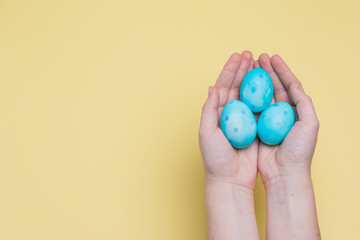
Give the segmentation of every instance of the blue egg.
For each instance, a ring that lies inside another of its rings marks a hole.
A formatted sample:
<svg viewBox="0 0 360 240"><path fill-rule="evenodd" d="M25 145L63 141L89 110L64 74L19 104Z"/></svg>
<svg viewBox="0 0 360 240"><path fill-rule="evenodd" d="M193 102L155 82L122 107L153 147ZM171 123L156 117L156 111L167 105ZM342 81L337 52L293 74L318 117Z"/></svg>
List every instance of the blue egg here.
<svg viewBox="0 0 360 240"><path fill-rule="evenodd" d="M271 105L264 110L261 114L258 120L258 135L261 141L269 145L276 145L281 143L284 139L294 124L295 120L295 114L293 109L291 105L285 102L278 102Z"/></svg>
<svg viewBox="0 0 360 240"><path fill-rule="evenodd" d="M256 137L257 131L256 120L253 113L243 102L237 100L233 100L226 104L222 112L220 122L222 130L225 136L229 141L231 145L235 148L244 148L248 146L253 142Z"/></svg>
<svg viewBox="0 0 360 240"><path fill-rule="evenodd" d="M254 68L247 73L244 78L241 85L240 92L240 100L243 102L255 113L263 111L265 108L269 106L272 100L273 96L273 86L272 81L268 73L264 70L260 68Z"/></svg>

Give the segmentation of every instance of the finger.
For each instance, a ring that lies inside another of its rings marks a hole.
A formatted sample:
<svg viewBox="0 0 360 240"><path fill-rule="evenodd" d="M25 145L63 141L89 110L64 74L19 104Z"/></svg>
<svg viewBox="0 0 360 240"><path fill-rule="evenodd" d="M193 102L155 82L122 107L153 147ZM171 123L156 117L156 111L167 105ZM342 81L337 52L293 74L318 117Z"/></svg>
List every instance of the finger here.
<svg viewBox="0 0 360 240"><path fill-rule="evenodd" d="M248 72L254 68L255 61L253 60L255 59L252 59L251 63L247 72Z"/></svg>
<svg viewBox="0 0 360 240"><path fill-rule="evenodd" d="M274 98L276 102L287 102L291 104L293 104L290 100L287 92L286 89L276 73L271 64L269 55L265 53L264 53L259 56L259 63L262 69L264 69L270 76L273 83L274 91Z"/></svg>
<svg viewBox="0 0 360 240"><path fill-rule="evenodd" d="M244 77L247 73L252 64L253 59L252 54L250 51L245 51L241 54L241 58L240 65L237 71L231 86L230 89L229 95L227 101L228 102L232 100L239 100L240 92L240 88L242 81Z"/></svg>
<svg viewBox="0 0 360 240"><path fill-rule="evenodd" d="M261 67L259 61L260 60L256 60L254 64L254 68L260 68Z"/></svg>
<svg viewBox="0 0 360 240"><path fill-rule="evenodd" d="M298 115L299 120L305 123L310 126L318 127L318 121L314 107L311 99L304 91L300 82L281 58L280 56L274 55L271 59L271 63L275 71L284 85L287 91L290 98L296 106L296 110Z"/></svg>
<svg viewBox="0 0 360 240"><path fill-rule="evenodd" d="M219 91L220 99L219 106L220 106L224 107L227 102L229 94L229 91L236 74L238 69L240 66L241 59L241 55L238 53L233 53L230 57L226 64L224 65L223 69L218 78L215 84L215 86Z"/></svg>
<svg viewBox="0 0 360 240"><path fill-rule="evenodd" d="M315 110L314 106L311 99L308 95L307 96L301 87L300 89L300 85L296 84L292 84L290 87L290 96L294 102L296 106L296 110L300 121L305 123L305 125L310 127L313 128L318 129L319 125L319 123Z"/></svg>
<svg viewBox="0 0 360 240"><path fill-rule="evenodd" d="M217 113L218 115L219 97L219 92L217 88L215 87L210 87L209 89L209 93L208 98L205 103L202 110L201 120L200 127L200 135L210 136L208 135L211 134L217 129L218 125L218 120Z"/></svg>
<svg viewBox="0 0 360 240"><path fill-rule="evenodd" d="M291 83L292 84L298 84L301 89L302 87L300 82L297 78L291 71L287 65L280 56L276 54L277 55L272 56L270 60L272 66L279 78L282 83L288 92L290 88Z"/></svg>

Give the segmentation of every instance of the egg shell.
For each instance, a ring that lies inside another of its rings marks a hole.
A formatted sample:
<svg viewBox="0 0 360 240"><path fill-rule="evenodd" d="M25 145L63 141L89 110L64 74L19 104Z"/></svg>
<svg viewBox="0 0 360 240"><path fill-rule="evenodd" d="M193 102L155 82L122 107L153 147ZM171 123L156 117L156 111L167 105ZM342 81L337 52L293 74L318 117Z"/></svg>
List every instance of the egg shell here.
<svg viewBox="0 0 360 240"><path fill-rule="evenodd" d="M256 120L251 110L242 102L238 100L233 100L226 104L222 112L220 122L223 133L230 143L234 148L244 148L248 146L253 142L256 137L257 131Z"/></svg>
<svg viewBox="0 0 360 240"><path fill-rule="evenodd" d="M271 105L264 110L261 114L258 121L258 135L261 141L269 145L276 145L281 143L284 139L294 124L295 120L295 114L293 109L291 105L285 102L278 102Z"/></svg>
<svg viewBox="0 0 360 240"><path fill-rule="evenodd" d="M268 73L264 70L260 68L254 68L247 73L244 78L241 85L240 92L240 100L243 102L255 113L263 111L265 108L269 106L272 100L273 96L273 86L271 78Z"/></svg>

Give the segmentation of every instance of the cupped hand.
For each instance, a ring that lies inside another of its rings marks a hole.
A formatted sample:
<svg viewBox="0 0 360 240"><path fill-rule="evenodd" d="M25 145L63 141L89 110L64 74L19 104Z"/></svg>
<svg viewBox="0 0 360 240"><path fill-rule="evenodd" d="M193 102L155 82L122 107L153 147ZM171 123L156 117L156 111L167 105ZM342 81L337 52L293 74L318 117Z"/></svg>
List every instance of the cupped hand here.
<svg viewBox="0 0 360 240"><path fill-rule="evenodd" d="M233 53L225 65L214 86L209 88L209 96L203 107L199 135L200 148L205 168L207 181L213 181L233 184L253 190L255 183L257 174L258 138L248 147L243 149L236 149L231 146L220 128L220 116L225 105L232 100L239 100L240 85L246 73L253 68L254 61L251 52L245 51L241 54L237 53Z"/></svg>
<svg viewBox="0 0 360 240"><path fill-rule="evenodd" d="M261 142L259 143L258 168L265 186L265 189L271 182L275 182L281 178L299 175L305 176L310 176L310 166L317 139L319 124L311 98L305 93L300 82L279 55L275 55L270 58L267 54L262 54L254 64L254 67L260 67L268 72L273 82L274 90L274 97L273 102L288 102L293 106L296 117L295 123L284 140L280 145L270 146Z"/></svg>

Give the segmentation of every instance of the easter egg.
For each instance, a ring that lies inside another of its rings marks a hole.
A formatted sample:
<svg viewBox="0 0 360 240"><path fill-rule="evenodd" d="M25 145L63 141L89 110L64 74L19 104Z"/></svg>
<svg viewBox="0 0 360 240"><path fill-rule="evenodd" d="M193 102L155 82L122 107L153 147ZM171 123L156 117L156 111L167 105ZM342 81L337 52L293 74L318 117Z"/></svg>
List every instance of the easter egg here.
<svg viewBox="0 0 360 240"><path fill-rule="evenodd" d="M261 141L269 145L276 145L281 143L284 139L294 124L295 120L295 114L293 109L291 105L285 102L278 102L271 105L264 110L261 114L258 120L258 135Z"/></svg>
<svg viewBox="0 0 360 240"><path fill-rule="evenodd" d="M222 112L220 122L223 133L230 143L234 148L244 148L248 146L253 142L256 137L257 131L256 120L252 111L248 108L246 104L238 100L233 100L226 104Z"/></svg>
<svg viewBox="0 0 360 240"><path fill-rule="evenodd" d="M263 111L266 107L270 105L273 97L273 86L272 81L268 73L264 70L260 68L254 68L247 73L244 78L241 85L240 92L240 100L243 102L255 113Z"/></svg>

